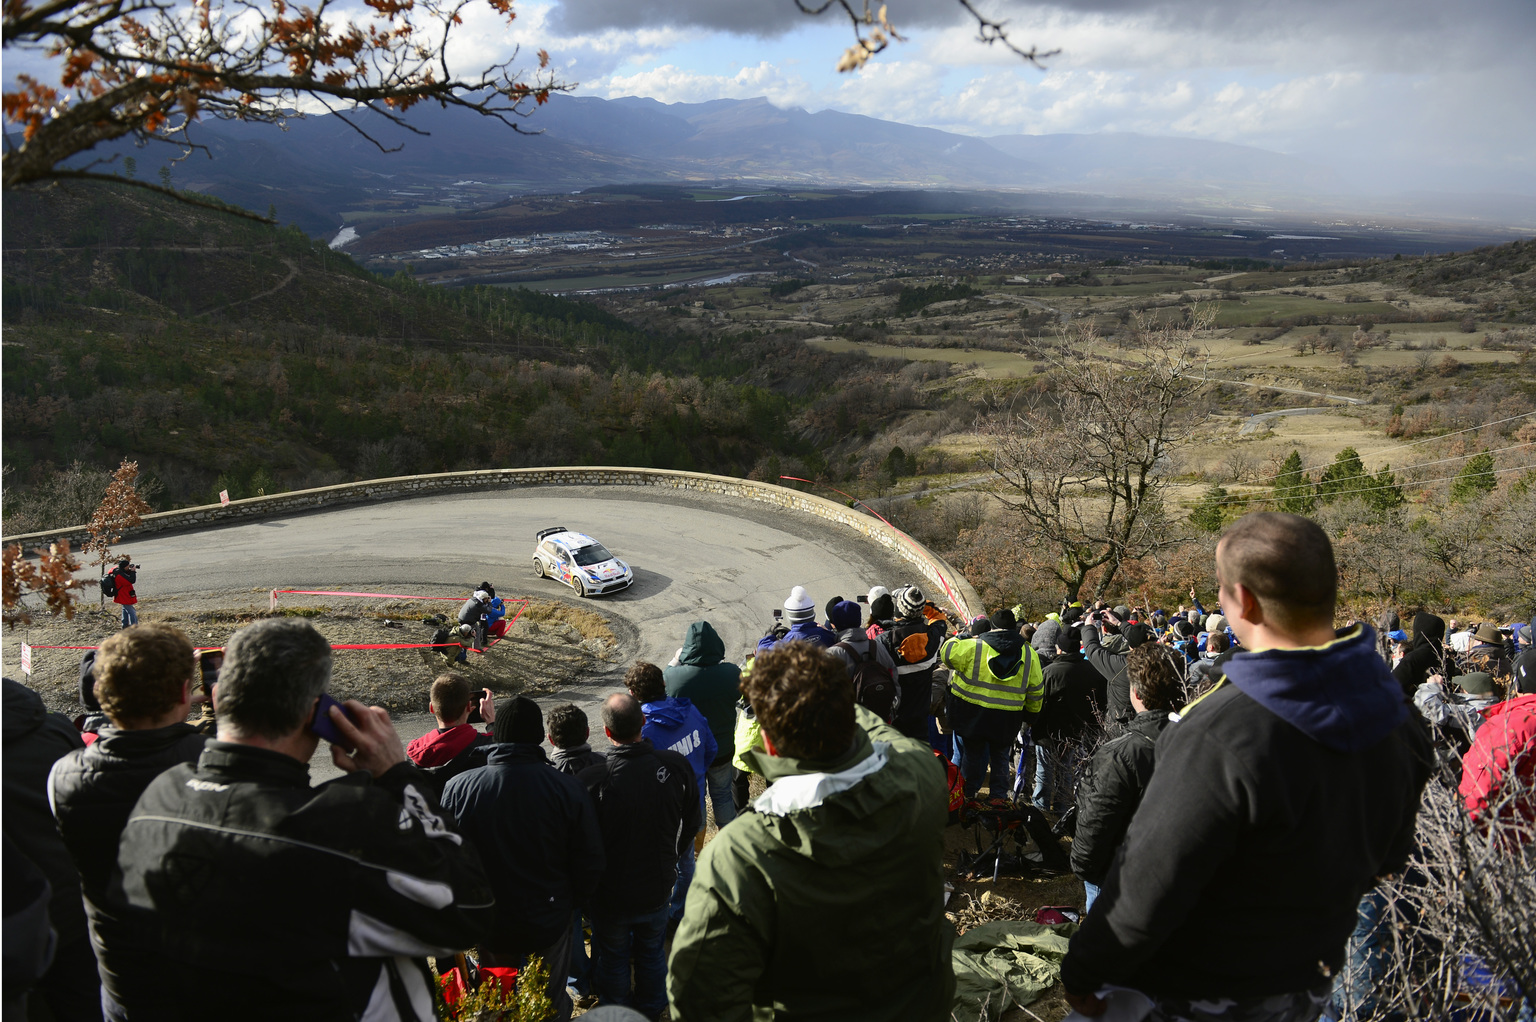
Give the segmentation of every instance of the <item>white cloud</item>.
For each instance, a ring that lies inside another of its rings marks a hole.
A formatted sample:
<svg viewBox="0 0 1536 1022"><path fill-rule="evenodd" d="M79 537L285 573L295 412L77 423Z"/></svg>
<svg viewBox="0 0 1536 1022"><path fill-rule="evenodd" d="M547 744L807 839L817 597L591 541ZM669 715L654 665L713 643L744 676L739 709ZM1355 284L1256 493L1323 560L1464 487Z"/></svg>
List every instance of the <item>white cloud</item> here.
<svg viewBox="0 0 1536 1022"><path fill-rule="evenodd" d="M628 75L611 75L590 83L588 90L612 98L622 96L641 96L667 103L682 102L694 103L723 98L748 98L765 97L779 107L803 106L813 99L813 91L804 79L784 72L774 65L764 61L755 65L741 68L733 76L700 74L669 64Z"/></svg>

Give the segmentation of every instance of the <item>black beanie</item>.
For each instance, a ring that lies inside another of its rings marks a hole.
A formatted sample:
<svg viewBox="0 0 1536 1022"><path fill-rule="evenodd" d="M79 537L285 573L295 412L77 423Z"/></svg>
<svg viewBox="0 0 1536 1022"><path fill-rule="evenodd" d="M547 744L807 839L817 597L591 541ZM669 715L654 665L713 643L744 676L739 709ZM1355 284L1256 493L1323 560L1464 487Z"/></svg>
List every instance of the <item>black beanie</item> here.
<svg viewBox="0 0 1536 1022"><path fill-rule="evenodd" d="M499 702L495 721L492 726L495 742L503 743L541 744L545 737L541 710L537 703L521 695Z"/></svg>

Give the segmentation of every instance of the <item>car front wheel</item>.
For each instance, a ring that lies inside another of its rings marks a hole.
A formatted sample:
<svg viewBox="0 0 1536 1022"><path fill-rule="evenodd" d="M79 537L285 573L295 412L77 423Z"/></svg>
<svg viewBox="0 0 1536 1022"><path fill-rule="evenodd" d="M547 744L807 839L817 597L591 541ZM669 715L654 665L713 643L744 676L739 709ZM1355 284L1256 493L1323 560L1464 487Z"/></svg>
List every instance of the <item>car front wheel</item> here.
<svg viewBox="0 0 1536 1022"><path fill-rule="evenodd" d="M541 579L545 577L545 570L542 562L537 556L533 560L533 566L535 575Z"/></svg>
<svg viewBox="0 0 1536 1022"><path fill-rule="evenodd" d="M586 581L579 576L576 580L576 587L578 595L582 598L589 598L591 594L588 589Z"/></svg>

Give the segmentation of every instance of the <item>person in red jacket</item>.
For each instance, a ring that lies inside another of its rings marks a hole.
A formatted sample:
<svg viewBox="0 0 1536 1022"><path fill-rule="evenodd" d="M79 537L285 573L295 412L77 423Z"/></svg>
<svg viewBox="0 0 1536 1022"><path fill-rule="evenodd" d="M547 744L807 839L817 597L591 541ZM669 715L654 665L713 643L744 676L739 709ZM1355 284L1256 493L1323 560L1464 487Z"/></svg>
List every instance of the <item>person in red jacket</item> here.
<svg viewBox="0 0 1536 1022"><path fill-rule="evenodd" d="M115 579L115 587L113 597L114 602L121 606L121 617L122 627L126 628L139 623L136 608L138 600L135 589L137 566L132 564L129 558L123 556L111 574Z"/></svg>
<svg viewBox="0 0 1536 1022"><path fill-rule="evenodd" d="M407 756L418 766L424 768L445 765L472 746L492 741L491 732L479 732L468 722L471 711L477 705L485 724L493 724L495 716L494 700L487 689L472 694L467 681L460 674L443 674L435 679L430 689L430 708L439 726L412 741L406 748Z"/></svg>
<svg viewBox="0 0 1536 1022"><path fill-rule="evenodd" d="M1536 827L1536 694L1518 696L1482 711L1486 721L1479 727L1463 760L1463 770L1459 791L1472 820L1485 823L1489 814L1504 822L1522 821L1525 828Z"/></svg>

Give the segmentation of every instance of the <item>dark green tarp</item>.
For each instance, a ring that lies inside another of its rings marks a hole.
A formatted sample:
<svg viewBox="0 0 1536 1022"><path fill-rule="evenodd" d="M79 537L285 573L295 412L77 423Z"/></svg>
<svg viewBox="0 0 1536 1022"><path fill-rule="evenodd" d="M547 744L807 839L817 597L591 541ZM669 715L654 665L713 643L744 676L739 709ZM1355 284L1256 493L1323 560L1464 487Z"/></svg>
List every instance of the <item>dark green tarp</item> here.
<svg viewBox="0 0 1536 1022"><path fill-rule="evenodd" d="M951 956L956 980L956 998L950 1022L996 1022L1010 1006L1029 1004L1060 979L1060 962L1067 950L1069 938L1076 929L1076 924L1043 925L1034 922L999 920L976 926L956 939Z"/></svg>

